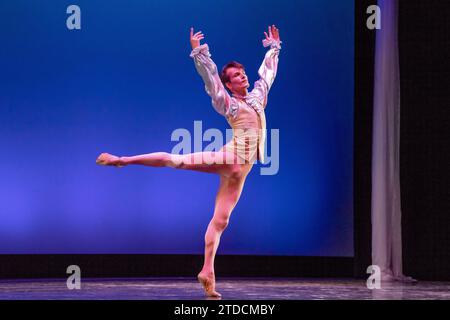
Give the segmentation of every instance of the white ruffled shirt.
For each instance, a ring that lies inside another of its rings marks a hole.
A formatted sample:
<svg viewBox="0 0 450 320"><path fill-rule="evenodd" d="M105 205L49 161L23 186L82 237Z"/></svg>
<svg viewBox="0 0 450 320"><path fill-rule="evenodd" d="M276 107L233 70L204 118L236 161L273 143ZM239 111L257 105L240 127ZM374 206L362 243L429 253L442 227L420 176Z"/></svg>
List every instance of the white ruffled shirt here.
<svg viewBox="0 0 450 320"><path fill-rule="evenodd" d="M207 94L211 97L213 106L217 112L225 117L232 128L241 127L243 122L245 123L247 119L239 119L239 110L244 103L254 109L259 119L258 124L259 134L258 149L260 162L264 163L264 150L266 134L266 121L264 111L267 104L268 93L274 81L277 71L279 52L281 48L281 41L263 39L263 47L270 47L266 54L258 72L260 78L254 83L254 88L245 96L240 96L234 93L231 97L223 85L219 76L217 67L211 58L208 45L205 43L192 50L190 55L194 60L196 69L204 81Z"/></svg>

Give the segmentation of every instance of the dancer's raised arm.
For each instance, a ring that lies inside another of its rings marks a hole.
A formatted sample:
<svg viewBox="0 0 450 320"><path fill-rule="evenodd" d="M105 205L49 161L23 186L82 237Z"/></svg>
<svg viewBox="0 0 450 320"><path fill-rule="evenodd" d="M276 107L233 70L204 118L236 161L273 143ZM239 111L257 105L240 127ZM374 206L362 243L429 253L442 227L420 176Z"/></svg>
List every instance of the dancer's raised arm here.
<svg viewBox="0 0 450 320"><path fill-rule="evenodd" d="M213 106L217 112L226 117L229 109L231 98L223 85L218 74L218 70L216 65L211 58L211 54L209 52L209 48L207 44L200 45L200 40L204 38L204 36L201 31L194 34L193 28L190 29L190 38L192 49L190 56L194 59L196 69L202 78L205 84L205 90L212 99Z"/></svg>
<svg viewBox="0 0 450 320"><path fill-rule="evenodd" d="M268 93L276 77L279 57L279 52L281 48L281 42L279 34L279 30L273 25L268 27L268 33L264 32L265 37L262 41L264 47L270 47L270 48L265 55L263 62L259 68L258 72L260 79L255 82L253 91L260 97L264 108L266 107L267 103L267 99Z"/></svg>

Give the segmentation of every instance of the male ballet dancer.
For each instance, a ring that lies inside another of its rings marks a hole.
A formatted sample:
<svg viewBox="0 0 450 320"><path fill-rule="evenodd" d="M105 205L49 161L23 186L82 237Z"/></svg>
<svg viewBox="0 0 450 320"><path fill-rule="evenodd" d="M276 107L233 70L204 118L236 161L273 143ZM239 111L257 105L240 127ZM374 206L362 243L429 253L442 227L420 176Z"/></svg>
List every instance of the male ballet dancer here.
<svg viewBox="0 0 450 320"><path fill-rule="evenodd" d="M220 240L221 235L227 226L230 216L240 197L247 176L256 160L264 163L264 150L266 134L266 122L264 110L266 106L268 93L276 76L279 52L281 48L281 43L278 29L273 25L268 27L268 33L264 31L263 47L270 47L266 54L258 72L260 78L254 84L254 89L248 93L249 82L243 65L233 61L224 66L219 76L217 67L213 61L207 44L199 45L204 36L201 31L195 33L192 27L190 31L190 39L192 50L190 55L193 59L197 70L205 84L205 90L212 99L212 104L216 111L225 117L233 130L233 138L218 151L199 152L181 155L164 152L156 152L128 157L124 156L120 157L107 153L102 153L96 160L96 164L120 167L133 164L157 167L170 167L218 174L220 178L220 185L216 197L214 213L206 231L205 238L204 265L198 276L207 296L214 297L222 297L215 289L215 283L214 260ZM231 97L226 89L230 91Z"/></svg>

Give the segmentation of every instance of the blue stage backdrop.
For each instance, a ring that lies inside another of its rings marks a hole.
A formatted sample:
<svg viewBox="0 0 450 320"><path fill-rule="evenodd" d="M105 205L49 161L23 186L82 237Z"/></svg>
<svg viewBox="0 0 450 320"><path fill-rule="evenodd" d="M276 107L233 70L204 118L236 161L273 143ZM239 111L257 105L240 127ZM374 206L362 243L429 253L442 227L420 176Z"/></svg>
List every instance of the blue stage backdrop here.
<svg viewBox="0 0 450 320"><path fill-rule="evenodd" d="M171 169L136 166L121 168L98 166L94 161L102 151L124 156L160 151L170 152L178 142L170 140L172 132L180 127L194 132L194 121L202 121L202 129L219 128L224 134L229 124L214 110L190 56L189 29L202 30L218 68L235 59L245 65L252 88L266 50L261 42L269 24L275 24L280 30L282 46L277 77L270 93L266 113L268 129L279 129L279 169L275 175L261 175L261 168L271 166L257 164L248 177L240 200L232 214L230 223L222 238L218 254L325 256L353 256L353 105L354 15L353 0L330 0L162 1L124 0L94 1L15 0L0 2L0 109L0 253L106 253L203 254L205 230L213 212L219 177L211 174ZM66 9L73 3L81 8L81 30L68 30Z"/></svg>

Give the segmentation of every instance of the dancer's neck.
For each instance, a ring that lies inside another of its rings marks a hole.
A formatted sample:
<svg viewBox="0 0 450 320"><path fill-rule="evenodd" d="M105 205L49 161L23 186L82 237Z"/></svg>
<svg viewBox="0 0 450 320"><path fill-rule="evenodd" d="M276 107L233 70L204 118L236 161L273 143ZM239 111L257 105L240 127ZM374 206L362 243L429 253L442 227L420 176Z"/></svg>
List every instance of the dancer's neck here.
<svg viewBox="0 0 450 320"><path fill-rule="evenodd" d="M233 96L237 97L238 98L243 98L247 96L248 92L248 91L246 88L241 91L237 91L233 92Z"/></svg>

